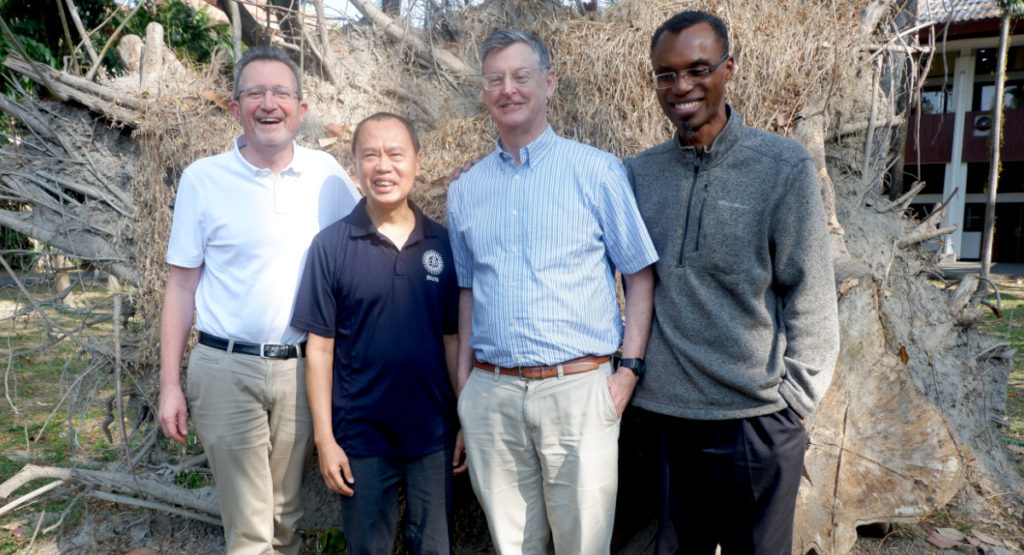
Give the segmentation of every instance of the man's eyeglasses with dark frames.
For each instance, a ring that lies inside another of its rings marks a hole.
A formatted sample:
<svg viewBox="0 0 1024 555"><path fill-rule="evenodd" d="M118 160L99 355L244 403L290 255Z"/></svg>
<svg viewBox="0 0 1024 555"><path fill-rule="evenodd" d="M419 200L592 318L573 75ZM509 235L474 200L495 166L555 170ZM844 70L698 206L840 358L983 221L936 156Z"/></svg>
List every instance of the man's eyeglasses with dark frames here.
<svg viewBox="0 0 1024 555"><path fill-rule="evenodd" d="M714 71L731 56L727 52L719 61L712 65L707 67L695 67L679 72L652 73L651 77L653 85L657 89L668 89L674 87L680 77L689 84L698 84L707 80Z"/></svg>

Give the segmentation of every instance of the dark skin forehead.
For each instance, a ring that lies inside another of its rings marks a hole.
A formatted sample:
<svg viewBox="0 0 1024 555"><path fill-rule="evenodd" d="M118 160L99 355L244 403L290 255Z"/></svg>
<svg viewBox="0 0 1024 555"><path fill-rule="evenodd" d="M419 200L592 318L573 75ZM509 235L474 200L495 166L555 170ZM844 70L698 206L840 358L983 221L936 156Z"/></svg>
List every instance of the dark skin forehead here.
<svg viewBox="0 0 1024 555"><path fill-rule="evenodd" d="M672 71L699 66L710 66L717 62L724 53L722 46L717 36L711 27L704 23L698 23L677 33L666 32L659 37L651 54L652 62L655 71Z"/></svg>

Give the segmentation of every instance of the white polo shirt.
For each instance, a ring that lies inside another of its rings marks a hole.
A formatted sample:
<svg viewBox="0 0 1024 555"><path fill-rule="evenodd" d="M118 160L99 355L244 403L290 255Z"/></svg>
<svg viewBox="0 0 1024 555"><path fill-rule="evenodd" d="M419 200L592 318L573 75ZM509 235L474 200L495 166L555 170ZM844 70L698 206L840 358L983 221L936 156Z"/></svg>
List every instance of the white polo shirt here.
<svg viewBox="0 0 1024 555"><path fill-rule="evenodd" d="M351 180L331 155L294 144L293 161L276 177L270 170L256 168L242 157L239 149L240 135L231 151L198 160L183 171L177 193L167 258L169 264L187 268L203 267L196 294L196 329L218 336L245 342L294 344L305 340L305 332L289 326L295 297L311 240L320 230L348 214L360 196Z"/></svg>

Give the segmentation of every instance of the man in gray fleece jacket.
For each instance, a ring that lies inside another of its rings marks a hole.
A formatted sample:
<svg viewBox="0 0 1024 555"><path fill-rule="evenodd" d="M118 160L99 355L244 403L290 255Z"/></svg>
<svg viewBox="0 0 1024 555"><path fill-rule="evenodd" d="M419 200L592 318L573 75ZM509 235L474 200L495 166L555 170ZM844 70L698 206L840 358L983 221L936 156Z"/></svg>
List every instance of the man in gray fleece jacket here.
<svg viewBox="0 0 1024 555"><path fill-rule="evenodd" d="M703 12L681 12L663 23L651 38L652 80L662 109L678 130L672 139L625 162L638 205L658 252L654 321L646 359L647 373L635 391L633 405L650 412L659 426L670 521L689 552L712 553L719 544L723 553L791 553L796 494L800 481L806 437L803 420L811 415L830 383L839 343L836 297L829 238L814 165L798 142L745 126L739 114L725 103L725 87L735 70L723 21ZM660 548L674 541L662 533Z"/></svg>

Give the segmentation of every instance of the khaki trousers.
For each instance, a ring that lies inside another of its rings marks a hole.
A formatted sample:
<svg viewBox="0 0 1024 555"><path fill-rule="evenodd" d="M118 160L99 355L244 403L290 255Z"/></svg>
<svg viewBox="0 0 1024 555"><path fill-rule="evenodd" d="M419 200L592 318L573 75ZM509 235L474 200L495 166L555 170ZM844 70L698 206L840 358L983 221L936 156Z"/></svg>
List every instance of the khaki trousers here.
<svg viewBox="0 0 1024 555"><path fill-rule="evenodd" d="M207 454L219 495L228 554L299 553L300 539L293 528L302 514L300 495L304 464L312 444L312 423L305 387L305 358L280 360L226 352L197 344L189 360L186 390L193 424Z"/></svg>
<svg viewBox="0 0 1024 555"><path fill-rule="evenodd" d="M620 419L615 410L607 384L612 365L606 361L598 370L574 375L530 380L475 368L459 398L458 409L466 444L471 482L485 512L494 545L499 554L550 553L581 555L609 553L617 488L618 439Z"/></svg>

